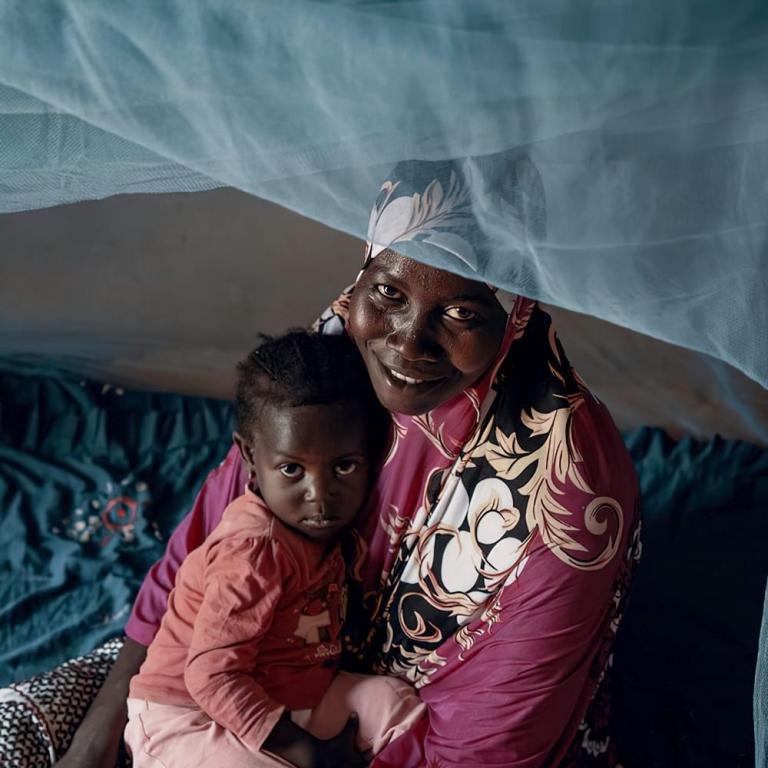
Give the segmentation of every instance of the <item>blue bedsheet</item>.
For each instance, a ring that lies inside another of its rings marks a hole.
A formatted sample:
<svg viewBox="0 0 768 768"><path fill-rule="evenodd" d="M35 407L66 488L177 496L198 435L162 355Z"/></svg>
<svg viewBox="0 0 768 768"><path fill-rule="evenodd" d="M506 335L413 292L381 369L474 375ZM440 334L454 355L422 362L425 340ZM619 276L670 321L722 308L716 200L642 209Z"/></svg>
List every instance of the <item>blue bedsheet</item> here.
<svg viewBox="0 0 768 768"><path fill-rule="evenodd" d="M143 575L162 551L166 537L188 509L207 472L223 458L231 442L232 410L228 403L206 399L130 391L0 359L0 685L28 676L88 650L121 630ZM625 436L641 480L644 527L644 554L616 647L616 729L626 768L752 765L752 688L765 581L768 574L768 451L740 442L671 440L659 429L641 429Z"/></svg>
<svg viewBox="0 0 768 768"><path fill-rule="evenodd" d="M231 443L232 409L226 402L173 395L130 391L65 375L31 369L0 360L0 684L23 678L90 649L110 636L120 633L143 575L163 551L165 539L188 509L207 472L222 459Z"/></svg>
<svg viewBox="0 0 768 768"><path fill-rule="evenodd" d="M717 438L703 443L688 438L676 443L659 430L642 429L626 437L640 478L643 525L643 555L615 648L616 680L614 715L625 768L688 768L752 768L754 764L752 693L765 585L768 574L768 451L749 444Z"/></svg>

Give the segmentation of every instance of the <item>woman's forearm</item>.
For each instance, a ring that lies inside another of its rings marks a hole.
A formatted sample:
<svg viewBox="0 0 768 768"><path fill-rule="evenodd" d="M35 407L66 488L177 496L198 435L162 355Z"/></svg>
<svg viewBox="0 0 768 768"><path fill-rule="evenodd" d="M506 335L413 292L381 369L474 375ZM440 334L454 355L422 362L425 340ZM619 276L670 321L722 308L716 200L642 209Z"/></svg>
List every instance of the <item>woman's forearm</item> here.
<svg viewBox="0 0 768 768"><path fill-rule="evenodd" d="M131 678L137 673L146 656L147 648L127 637L124 645L97 695L77 731L67 752L56 764L56 768L114 768L121 736L127 720L126 702Z"/></svg>

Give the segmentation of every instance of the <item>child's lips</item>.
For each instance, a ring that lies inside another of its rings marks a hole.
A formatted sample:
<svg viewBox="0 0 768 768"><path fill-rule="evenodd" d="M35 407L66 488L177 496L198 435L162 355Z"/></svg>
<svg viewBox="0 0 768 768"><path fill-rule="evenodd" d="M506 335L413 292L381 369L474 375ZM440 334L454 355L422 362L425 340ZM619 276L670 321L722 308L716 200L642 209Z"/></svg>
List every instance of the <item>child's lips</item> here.
<svg viewBox="0 0 768 768"><path fill-rule="evenodd" d="M311 518L306 518L302 520L302 524L309 528L318 529L322 529L334 527L339 523L339 519L335 517L313 517Z"/></svg>

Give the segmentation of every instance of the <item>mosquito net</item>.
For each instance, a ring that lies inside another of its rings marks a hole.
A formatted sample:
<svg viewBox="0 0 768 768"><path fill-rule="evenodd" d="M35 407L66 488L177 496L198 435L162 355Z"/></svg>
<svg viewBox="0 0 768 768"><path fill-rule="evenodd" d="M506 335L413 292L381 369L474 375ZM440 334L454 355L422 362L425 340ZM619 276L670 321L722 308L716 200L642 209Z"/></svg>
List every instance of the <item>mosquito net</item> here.
<svg viewBox="0 0 768 768"><path fill-rule="evenodd" d="M129 192L193 191L231 185L353 234L365 237L370 208L393 165L404 160L444 160L512 153L525 157L543 191L546 228L510 227L496 216L476 216L498 245L478 267L451 258L446 250L425 250L419 258L715 356L768 386L768 250L768 95L768 12L762 2L650 2L454 0L367 1L191 0L40 0L30 3L0 3L0 211L9 212ZM485 185L477 199L494 199L494 187ZM509 183L501 172L492 184Z"/></svg>

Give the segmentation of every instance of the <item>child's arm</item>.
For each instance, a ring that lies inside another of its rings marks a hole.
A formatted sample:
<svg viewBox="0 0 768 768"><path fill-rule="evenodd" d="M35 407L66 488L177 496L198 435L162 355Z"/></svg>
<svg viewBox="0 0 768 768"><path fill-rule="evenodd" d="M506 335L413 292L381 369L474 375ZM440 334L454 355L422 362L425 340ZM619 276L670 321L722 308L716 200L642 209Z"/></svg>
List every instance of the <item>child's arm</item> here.
<svg viewBox="0 0 768 768"><path fill-rule="evenodd" d="M259 751L265 738L281 718L285 708L270 697L254 676L261 642L271 626L285 583L291 581L288 564L274 542L265 537L225 539L210 549L205 567L203 601L195 617L192 641L188 652L184 675L185 685L191 697L215 721L233 733L255 752Z"/></svg>

